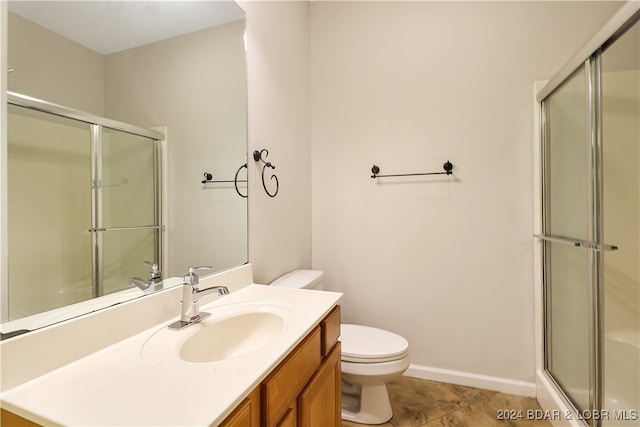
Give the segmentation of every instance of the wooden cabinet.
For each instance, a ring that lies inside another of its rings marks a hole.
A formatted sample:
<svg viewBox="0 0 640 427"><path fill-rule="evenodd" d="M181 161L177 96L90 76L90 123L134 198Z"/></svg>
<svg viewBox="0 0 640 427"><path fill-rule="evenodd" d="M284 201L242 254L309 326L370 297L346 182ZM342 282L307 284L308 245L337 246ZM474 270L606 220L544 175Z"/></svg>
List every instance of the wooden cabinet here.
<svg viewBox="0 0 640 427"><path fill-rule="evenodd" d="M220 425L220 427L260 427L260 396L259 389L256 389L245 399L234 410Z"/></svg>
<svg viewBox="0 0 640 427"><path fill-rule="evenodd" d="M297 423L297 405L295 400L290 403L283 416L278 423L276 427L296 427Z"/></svg>
<svg viewBox="0 0 640 427"><path fill-rule="evenodd" d="M261 384L261 423L262 427L299 426L319 426L328 427L341 425L341 396L340 343L337 341L340 333L340 309L337 305Z"/></svg>
<svg viewBox="0 0 640 427"><path fill-rule="evenodd" d="M297 427L330 426L337 426L341 425L341 374L340 341L332 349L314 376L297 399L298 420Z"/></svg>
<svg viewBox="0 0 640 427"><path fill-rule="evenodd" d="M339 338L340 332L340 307L336 306L331 311L320 323L321 329L321 349L323 357L327 356Z"/></svg>
<svg viewBox="0 0 640 427"><path fill-rule="evenodd" d="M262 414L262 426L276 426L290 404L297 396L320 365L321 361L321 355L320 326L317 326L263 382L261 386Z"/></svg>
<svg viewBox="0 0 640 427"><path fill-rule="evenodd" d="M3 427L39 427L39 424L32 422L4 409L0 409L0 425Z"/></svg>

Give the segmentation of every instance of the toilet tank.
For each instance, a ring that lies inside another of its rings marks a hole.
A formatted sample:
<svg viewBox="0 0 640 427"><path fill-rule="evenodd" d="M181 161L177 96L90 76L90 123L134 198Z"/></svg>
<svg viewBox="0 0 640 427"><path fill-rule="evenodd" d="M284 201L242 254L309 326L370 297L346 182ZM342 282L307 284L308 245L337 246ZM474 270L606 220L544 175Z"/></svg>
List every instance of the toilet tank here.
<svg viewBox="0 0 640 427"><path fill-rule="evenodd" d="M323 277L323 271L317 270L305 270L301 269L292 271L284 275L269 284L272 286L306 289L324 290Z"/></svg>

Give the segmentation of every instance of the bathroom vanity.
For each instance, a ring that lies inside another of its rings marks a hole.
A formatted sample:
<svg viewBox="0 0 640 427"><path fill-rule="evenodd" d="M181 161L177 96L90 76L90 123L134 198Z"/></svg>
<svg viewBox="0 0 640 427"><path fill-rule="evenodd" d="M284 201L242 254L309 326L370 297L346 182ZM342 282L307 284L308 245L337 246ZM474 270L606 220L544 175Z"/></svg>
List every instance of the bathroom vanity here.
<svg viewBox="0 0 640 427"><path fill-rule="evenodd" d="M179 313L180 287L140 300L134 301L2 342L2 425L52 425L153 426L186 425L261 426L340 425L340 322L339 293L289 289L251 284L249 266L201 280L201 288L223 283L230 286L231 295L202 299L200 310L211 313L210 317L181 331L171 331L167 327ZM140 323L138 332L130 323ZM162 318L149 327L148 323Z"/></svg>
<svg viewBox="0 0 640 427"><path fill-rule="evenodd" d="M341 390L340 343L337 339L340 332L340 309L337 305L305 338L269 375L223 422L222 426L308 426L341 426Z"/></svg>

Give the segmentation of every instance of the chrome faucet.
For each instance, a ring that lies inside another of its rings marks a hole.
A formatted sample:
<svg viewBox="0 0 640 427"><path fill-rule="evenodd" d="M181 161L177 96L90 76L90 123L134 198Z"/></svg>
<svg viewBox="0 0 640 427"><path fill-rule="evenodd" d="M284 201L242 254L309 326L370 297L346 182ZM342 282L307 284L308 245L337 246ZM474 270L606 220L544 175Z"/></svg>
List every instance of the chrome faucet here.
<svg viewBox="0 0 640 427"><path fill-rule="evenodd" d="M146 281L138 277L134 277L129 279L129 284L135 285L143 291L150 290L156 290L157 286L162 284L163 279L162 274L157 263L153 263L149 261L143 261L143 264L149 265L152 268L148 275L148 280Z"/></svg>
<svg viewBox="0 0 640 427"><path fill-rule="evenodd" d="M225 295L230 293L226 286L213 286L202 290L198 288L199 278L195 272L196 270L209 269L214 268L210 266L200 266L198 267L189 267L188 274L184 276L184 282L182 286L181 315L179 320L169 325L169 329L176 330L180 330L210 316L210 313L202 312L199 311L199 298L217 291L219 295Z"/></svg>

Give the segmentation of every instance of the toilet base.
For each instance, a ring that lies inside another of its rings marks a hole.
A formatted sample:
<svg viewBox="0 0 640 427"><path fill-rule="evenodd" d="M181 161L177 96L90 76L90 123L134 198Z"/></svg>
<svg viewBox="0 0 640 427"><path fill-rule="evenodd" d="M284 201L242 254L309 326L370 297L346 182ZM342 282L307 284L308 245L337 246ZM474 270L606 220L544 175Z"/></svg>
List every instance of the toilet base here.
<svg viewBox="0 0 640 427"><path fill-rule="evenodd" d="M385 384L379 384L375 385L362 385L359 398L359 410L356 412L347 408L343 404L342 413L342 419L347 421L364 424L381 424L387 422L392 418L393 414L389 399L388 392Z"/></svg>

